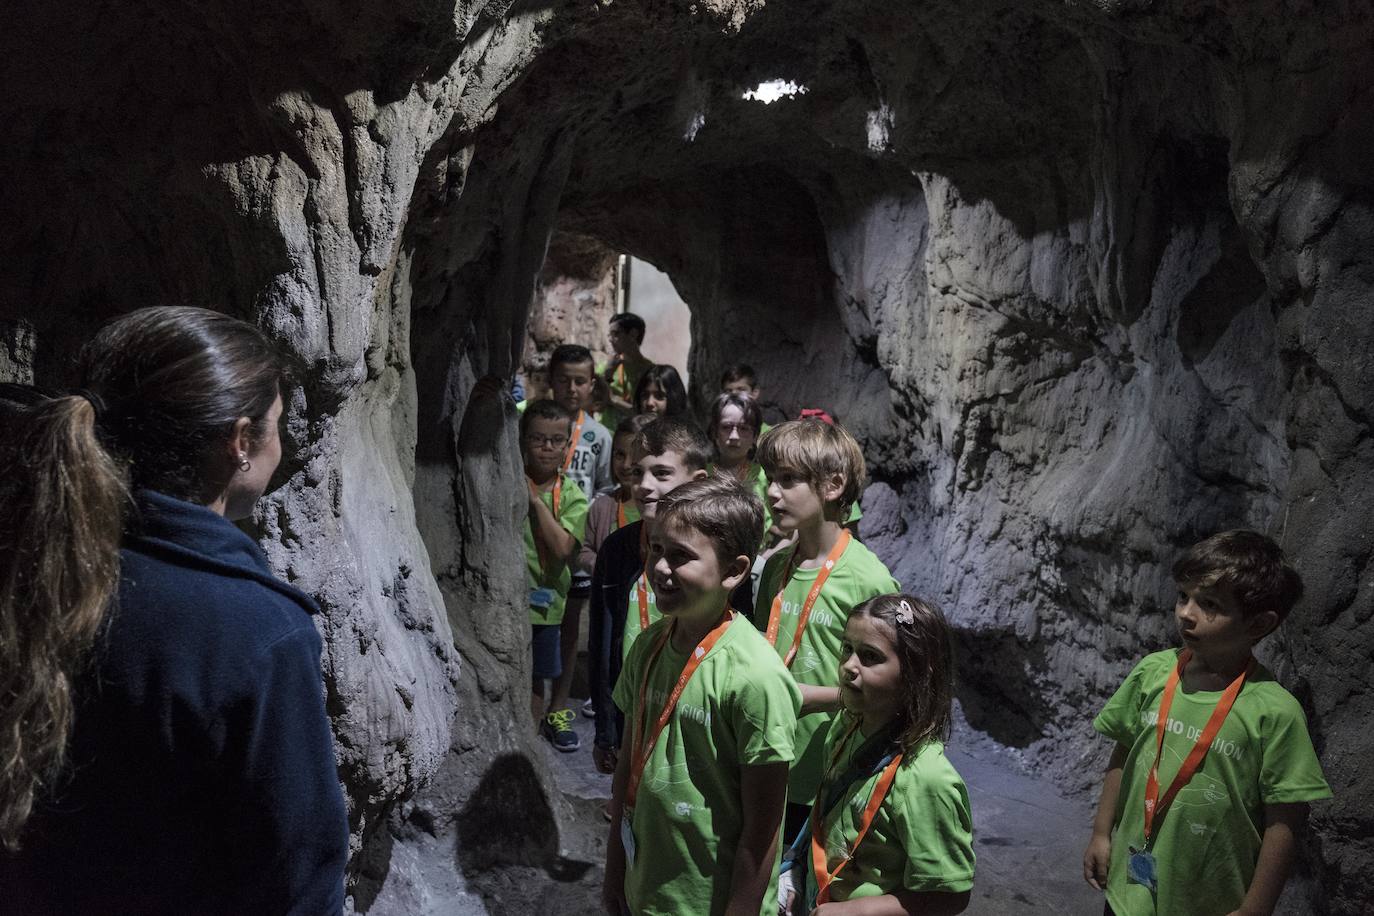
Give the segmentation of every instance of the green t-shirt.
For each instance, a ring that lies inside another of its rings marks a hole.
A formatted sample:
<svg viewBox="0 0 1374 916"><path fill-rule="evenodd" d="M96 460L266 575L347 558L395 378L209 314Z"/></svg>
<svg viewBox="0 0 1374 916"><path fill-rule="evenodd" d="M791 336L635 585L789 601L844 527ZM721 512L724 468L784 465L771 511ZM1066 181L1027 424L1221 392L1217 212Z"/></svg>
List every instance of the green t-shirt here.
<svg viewBox="0 0 1374 916"><path fill-rule="evenodd" d="M742 820L740 795L741 767L788 762L794 757L793 735L801 697L773 650L747 620L737 616L705 657L686 686L647 763L632 816L636 855L626 874L625 891L631 912L645 916L722 913L728 900ZM673 623L665 618L647 629L626 661L612 697L626 716L625 754L641 740L635 714L646 663L661 634ZM688 658L668 645L663 648L649 673L644 718L656 719ZM770 916L776 913L776 882L771 882L759 913Z"/></svg>
<svg viewBox="0 0 1374 916"><path fill-rule="evenodd" d="M631 586L622 641L622 665L628 658L632 647L642 632L638 598L638 582L644 577L642 573ZM653 590L651 586L646 588L647 602L647 616L651 626L663 617L656 607L656 598Z"/></svg>
<svg viewBox="0 0 1374 916"><path fill-rule="evenodd" d="M852 538L817 597L790 671L797 684L837 688L843 633L850 609L876 595L896 593L901 589L882 562L865 546ZM825 736L833 713L811 713L799 719L796 741L797 757L789 776L788 802L808 805L814 798L822 774ZM775 651L783 659L791 646L802 606L821 568L795 570L785 589ZM779 551L770 558L761 577L755 612L757 628L765 633L773 601L796 546Z"/></svg>
<svg viewBox="0 0 1374 916"><path fill-rule="evenodd" d="M596 366L596 374L607 381L610 390L613 395L633 404L635 390L643 373L653 366L652 361L642 356L637 360L624 362L625 372L608 374L609 362ZM614 435L616 425L627 416L633 415L633 411L623 411L609 405L598 416L599 421Z"/></svg>
<svg viewBox="0 0 1374 916"><path fill-rule="evenodd" d="M1093 721L1093 728L1129 749L1114 821L1107 898L1118 916L1148 916L1186 913L1192 916L1223 916L1239 908L1253 876L1264 829L1263 809L1265 804L1303 802L1331 797L1307 731L1305 717L1296 699L1257 663L1197 772L1156 822L1153 849L1159 885L1157 898L1144 887L1127 881L1128 846L1143 845L1143 803L1147 773L1155 758L1157 709L1170 672L1177 664L1178 650L1166 650L1143 658ZM1160 795L1164 794L1220 698L1221 691L1184 692L1180 686L1173 698L1159 769Z"/></svg>
<svg viewBox="0 0 1374 916"><path fill-rule="evenodd" d="M572 577L571 567L565 563L556 575L548 576L543 572L534 540L532 519L528 519L524 528L524 546L527 563L527 577L529 589L530 622L535 625L561 624ZM558 518L562 527L580 543L584 536L584 530L588 509L588 500L581 487L568 475L561 475L562 480ZM553 495L550 491L541 494L541 499L548 508L553 509Z"/></svg>
<svg viewBox="0 0 1374 916"><path fill-rule="evenodd" d="M928 740L903 758L891 787L875 815L871 827L849 862L831 884L831 900L838 901L907 891L960 893L972 888L975 859L972 842L972 822L967 786L944 754L942 742ZM828 871L833 874L857 836L862 815L880 777L880 773L854 782L823 822ZM853 720L848 714L836 715L826 738L826 764L830 762ZM833 779L844 775L864 739L859 731L853 732L828 775ZM809 874L809 894L815 894L815 875Z"/></svg>

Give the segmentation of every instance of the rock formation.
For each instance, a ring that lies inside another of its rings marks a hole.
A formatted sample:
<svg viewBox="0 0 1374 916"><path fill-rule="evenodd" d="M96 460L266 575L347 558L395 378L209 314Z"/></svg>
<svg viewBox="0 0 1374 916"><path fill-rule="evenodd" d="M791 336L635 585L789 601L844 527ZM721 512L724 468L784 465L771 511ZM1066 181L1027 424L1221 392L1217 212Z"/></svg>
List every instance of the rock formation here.
<svg viewBox="0 0 1374 916"><path fill-rule="evenodd" d="M907 586L942 602L961 629L962 700L971 722L1068 783L1086 783L1102 752L1086 720L1138 655L1170 640L1168 562L1198 534L1241 523L1273 532L1300 565L1309 596L1264 654L1303 701L1337 801L1316 806L1307 850L1312 910L1353 915L1374 899L1368 723L1374 600L1364 579L1371 556L1374 378L1367 307L1374 264L1368 149L1374 136L1369 5L1112 0L856 0L602 0L580 4L415 0L363 8L315 0L244 10L221 5L145 10L93 1L76 7L34 5L12 14L0 57L6 121L0 370L60 382L72 346L106 316L156 300L206 303L260 322L305 358L310 370L290 409L295 458L258 524L277 569L324 603L327 685L360 852L352 868L357 907L420 906L442 870L548 855L558 805L541 794L542 766L519 722L527 669L517 529L523 517L512 405L468 400L477 377L510 376L521 357L527 312L554 224L655 262L694 308L692 374L699 398L727 359L753 361L775 406L828 405L864 440L875 480L865 499L867 534ZM489 839L476 831L491 792L544 805L540 814ZM741 91L769 79L790 79L806 91L764 106Z"/></svg>
<svg viewBox="0 0 1374 916"><path fill-rule="evenodd" d="M612 356L606 336L608 318L617 311L617 254L604 243L592 237L555 231L551 238L530 309L520 367L527 384L547 384L546 374L549 357L556 346L563 343L583 344L592 351L597 365L602 365Z"/></svg>

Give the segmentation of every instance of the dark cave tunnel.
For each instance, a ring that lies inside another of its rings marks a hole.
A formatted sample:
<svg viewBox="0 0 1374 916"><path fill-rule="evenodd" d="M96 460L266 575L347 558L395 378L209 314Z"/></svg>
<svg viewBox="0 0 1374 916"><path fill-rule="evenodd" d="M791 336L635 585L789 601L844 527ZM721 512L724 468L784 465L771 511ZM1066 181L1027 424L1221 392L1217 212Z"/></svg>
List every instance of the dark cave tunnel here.
<svg viewBox="0 0 1374 916"><path fill-rule="evenodd" d="M8 61L12 124L5 208L1 377L61 382L76 344L107 317L156 300L206 303L267 326L309 366L287 427L297 455L255 529L276 566L325 603L326 673L355 836L363 848L464 831L457 814L497 760L532 755L531 780L552 778L511 726L525 675L519 605L517 466L512 411L467 402L476 378L514 372L549 240L555 230L589 236L664 269L692 310L692 396L702 405L720 368L747 347L779 415L816 402L831 405L863 444L873 480L864 499L865 537L907 588L941 602L960 631L961 702L970 728L1016 750L1023 767L1073 793L1089 787L1105 752L1082 722L1143 652L1169 645L1170 560L1210 531L1244 524L1272 534L1296 557L1310 595L1263 656L1304 703L1329 780L1343 784L1341 803L1314 812L1300 912L1358 913L1372 896L1365 860L1370 645L1364 524L1370 505L1368 322L1370 195L1361 153L1372 136L1367 22L1304 21L1282 35L1267 7L1229 16L1202 2L1137 11L1089 5L924 4L909 14L886 5L616 3L594 13L535 4L411 4L384 15L370 40L328 4L305 4L251 27L229 11L191 25L171 13L142 24L163 51L127 44L139 18L103 26L96 9L73 14L68 52L34 11ZM789 78L807 91L766 105L741 98L743 88ZM101 55L112 64L98 74L79 61Z"/></svg>

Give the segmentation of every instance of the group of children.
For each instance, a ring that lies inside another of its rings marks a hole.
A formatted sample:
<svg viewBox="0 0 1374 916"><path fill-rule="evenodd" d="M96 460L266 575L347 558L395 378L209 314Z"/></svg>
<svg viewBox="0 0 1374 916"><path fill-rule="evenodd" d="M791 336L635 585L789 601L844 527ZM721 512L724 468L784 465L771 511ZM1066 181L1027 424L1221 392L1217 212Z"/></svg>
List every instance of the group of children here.
<svg viewBox="0 0 1374 916"><path fill-rule="evenodd" d="M611 324L614 360L600 370L620 414L612 435L588 413L596 366L585 347L560 346L549 365L553 398L527 404L520 425L531 503L526 536L534 665L533 717L556 748L578 749L567 689L582 610L589 612L589 713L595 717L594 761L613 778L604 901L611 914L782 913L955 913L967 907L975 873L968 790L942 751L951 723L954 657L951 627L936 606L906 593L852 529L866 472L861 448L851 435L819 410L769 429L763 425L757 380L746 366L727 371L704 433L687 417L685 393L645 404L644 322L621 314ZM1250 654L1254 644L1277 627L1301 594L1300 581L1274 542L1251 531L1216 534L1191 549L1173 569L1181 591L1175 613L1184 647L1144 658L1093 723L1116 742L1084 864L1085 879L1106 893L1106 911L1127 914L1268 913L1283 887L1308 802L1329 796L1299 705Z"/></svg>

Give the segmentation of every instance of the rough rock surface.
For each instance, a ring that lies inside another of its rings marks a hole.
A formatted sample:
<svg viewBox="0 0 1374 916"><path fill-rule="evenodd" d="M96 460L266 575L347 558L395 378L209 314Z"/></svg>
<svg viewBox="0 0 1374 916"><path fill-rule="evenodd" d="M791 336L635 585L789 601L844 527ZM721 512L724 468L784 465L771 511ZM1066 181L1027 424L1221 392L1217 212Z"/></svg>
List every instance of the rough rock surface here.
<svg viewBox="0 0 1374 916"><path fill-rule="evenodd" d="M592 350L597 366L611 358L606 332L608 318L616 312L616 252L597 239L571 233L554 231L539 276L528 318L521 368L528 387L545 386L548 360L554 348L563 343L580 343Z"/></svg>
<svg viewBox="0 0 1374 916"><path fill-rule="evenodd" d="M964 704L972 723L1069 784L1086 783L1101 752L1086 719L1137 656L1170 640L1168 562L1198 534L1241 523L1273 532L1301 566L1309 596L1264 653L1305 704L1337 801L1316 806L1307 854L1312 910L1353 915L1374 898L1370 581L1374 399L1370 302L1374 230L1367 152L1374 140L1374 19L1367 3L1034 0L547 2L412 0L366 8L309 0L250 10L216 6L136 9L95 1L15 11L0 43L7 141L0 153L0 321L27 319L33 344L6 336L0 371L13 372L18 348L41 381L60 381L72 346L105 316L156 300L205 303L261 322L304 358L310 370L290 409L296 455L259 525L275 565L324 602L328 692L356 831L355 905L385 912L387 867L433 849L466 875L494 862L550 856L559 812L521 719L527 669L517 530L523 516L511 405L468 400L479 376L509 377L521 357L527 312L554 223L653 261L692 305L696 397L725 361L745 357L762 372L773 407L827 404L864 440L876 482L866 501L869 536L907 586L940 599L961 629ZM779 76L807 86L805 94L766 106L740 99L741 89ZM494 831L493 798L522 799L540 814Z"/></svg>

